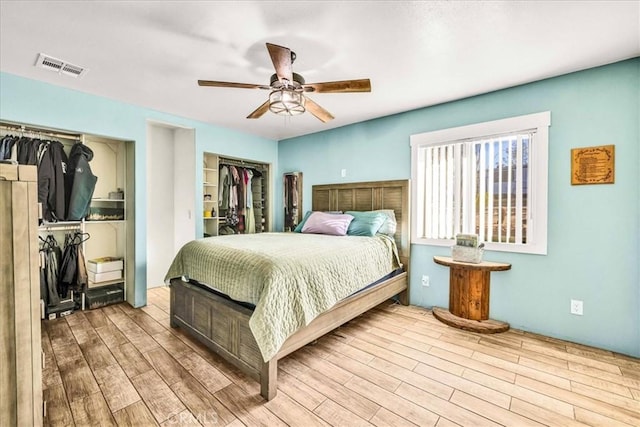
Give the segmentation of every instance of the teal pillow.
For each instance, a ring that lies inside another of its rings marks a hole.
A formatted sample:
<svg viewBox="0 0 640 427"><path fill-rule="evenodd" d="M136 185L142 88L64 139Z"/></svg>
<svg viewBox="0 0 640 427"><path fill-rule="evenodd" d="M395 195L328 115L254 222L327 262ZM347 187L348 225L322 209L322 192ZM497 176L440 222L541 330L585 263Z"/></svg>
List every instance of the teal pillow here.
<svg viewBox="0 0 640 427"><path fill-rule="evenodd" d="M307 221L312 212L313 211L307 211L304 216L301 222L295 227L294 232L301 233L306 221Z"/></svg>
<svg viewBox="0 0 640 427"><path fill-rule="evenodd" d="M358 236L374 236L386 220L387 216L383 213L370 211L366 212L352 211L346 211L345 213L353 216L354 218L352 222L351 222L347 231L347 235Z"/></svg>

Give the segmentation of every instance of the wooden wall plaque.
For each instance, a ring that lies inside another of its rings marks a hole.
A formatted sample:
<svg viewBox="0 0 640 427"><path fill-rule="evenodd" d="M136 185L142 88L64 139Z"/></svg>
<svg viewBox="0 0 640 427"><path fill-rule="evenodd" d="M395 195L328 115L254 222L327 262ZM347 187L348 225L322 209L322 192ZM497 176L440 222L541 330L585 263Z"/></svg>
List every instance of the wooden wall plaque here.
<svg viewBox="0 0 640 427"><path fill-rule="evenodd" d="M571 149L571 155L572 159L571 164L571 185L597 184L609 184L614 183L615 173L615 145L604 145L602 146L597 146Z"/></svg>

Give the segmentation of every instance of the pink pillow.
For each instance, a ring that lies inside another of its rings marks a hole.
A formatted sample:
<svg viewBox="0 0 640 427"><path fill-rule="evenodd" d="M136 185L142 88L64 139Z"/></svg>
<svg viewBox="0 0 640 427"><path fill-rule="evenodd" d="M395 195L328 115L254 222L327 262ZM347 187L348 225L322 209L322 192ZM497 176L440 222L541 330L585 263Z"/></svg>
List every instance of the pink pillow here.
<svg viewBox="0 0 640 427"><path fill-rule="evenodd" d="M313 212L309 217L303 226L302 233L307 233L333 235L342 236L346 235L349 225L354 218L352 215L344 214L332 214L321 212Z"/></svg>

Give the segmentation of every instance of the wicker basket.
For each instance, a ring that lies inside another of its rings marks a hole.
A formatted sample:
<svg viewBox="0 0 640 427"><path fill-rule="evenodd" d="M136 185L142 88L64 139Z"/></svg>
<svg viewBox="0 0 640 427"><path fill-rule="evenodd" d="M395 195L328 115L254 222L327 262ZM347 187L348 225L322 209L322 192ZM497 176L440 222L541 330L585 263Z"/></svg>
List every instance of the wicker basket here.
<svg viewBox="0 0 640 427"><path fill-rule="evenodd" d="M484 249L482 248L476 248L461 246L454 245L452 248L452 257L453 261L461 262L474 263L481 263L483 255Z"/></svg>

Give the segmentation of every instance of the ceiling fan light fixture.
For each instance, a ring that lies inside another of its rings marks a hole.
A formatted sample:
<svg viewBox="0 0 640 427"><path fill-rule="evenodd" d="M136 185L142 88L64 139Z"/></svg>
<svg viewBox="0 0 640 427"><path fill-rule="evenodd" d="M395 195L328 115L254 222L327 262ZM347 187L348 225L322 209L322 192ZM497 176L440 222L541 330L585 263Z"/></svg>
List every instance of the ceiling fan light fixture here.
<svg viewBox="0 0 640 427"><path fill-rule="evenodd" d="M307 110L315 117L324 123L334 119L333 115L309 98L305 97L304 92L327 93L370 92L371 88L369 79L336 81L307 84L302 76L292 71L292 64L296 55L288 48L269 43L265 43L276 72L271 76L269 85L252 84L205 80L198 80L198 86L220 87L270 90L269 98L247 116L247 119L257 119L261 117L268 111L278 115L291 116L303 114Z"/></svg>
<svg viewBox="0 0 640 427"><path fill-rule="evenodd" d="M286 88L282 88L271 92L269 96L269 110L274 113L280 115L292 116L301 114L305 112L305 98L301 92Z"/></svg>

